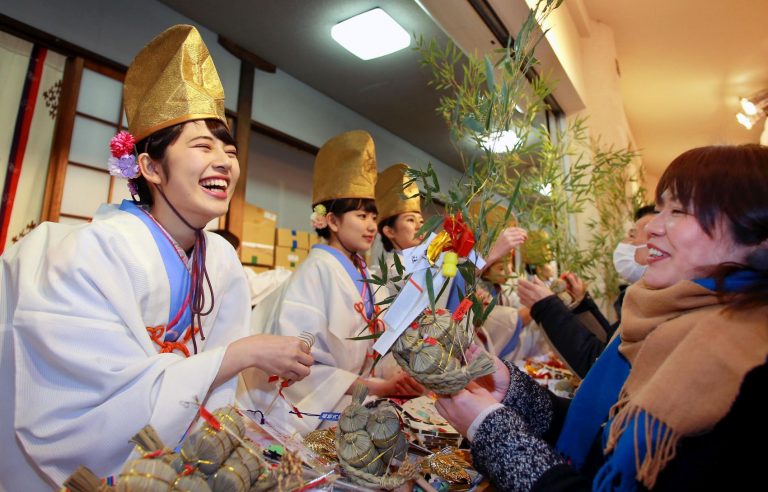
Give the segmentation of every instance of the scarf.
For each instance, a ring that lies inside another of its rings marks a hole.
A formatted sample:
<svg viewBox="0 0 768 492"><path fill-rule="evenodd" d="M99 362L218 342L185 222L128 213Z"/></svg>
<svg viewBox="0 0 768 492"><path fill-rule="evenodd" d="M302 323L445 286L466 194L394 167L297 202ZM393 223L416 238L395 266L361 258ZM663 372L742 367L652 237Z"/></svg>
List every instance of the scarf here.
<svg viewBox="0 0 768 492"><path fill-rule="evenodd" d="M629 288L623 304L619 351L631 367L630 371L609 414L610 418L604 453L628 453L634 457L635 479L650 489L654 486L658 474L675 455L676 447L681 438L709 431L728 413L739 391L745 375L754 368L764 363L768 354L768 306L745 311L727 311L708 281L682 281L670 287L656 290L649 289L640 281ZM610 484L611 477L597 475L596 483ZM743 288L743 279L737 278Z"/></svg>

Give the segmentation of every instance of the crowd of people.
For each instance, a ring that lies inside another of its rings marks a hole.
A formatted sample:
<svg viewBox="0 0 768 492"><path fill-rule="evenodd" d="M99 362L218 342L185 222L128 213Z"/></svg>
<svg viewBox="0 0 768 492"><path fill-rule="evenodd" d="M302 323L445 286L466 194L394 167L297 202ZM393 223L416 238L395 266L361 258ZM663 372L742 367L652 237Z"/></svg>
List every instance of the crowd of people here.
<svg viewBox="0 0 768 492"><path fill-rule="evenodd" d="M311 222L322 240L293 274L265 279L269 292L261 296L238 262L236 237L204 231L204 226L226 212L240 174L236 145L225 118L223 89L207 49L194 26L175 26L155 38L138 54L126 73L124 101L130 135L117 136L111 145L127 150L113 163L115 175L128 179L133 199L100 208L91 224L77 226L43 223L1 257L2 325L0 332L0 378L5 395L0 404L0 436L6 443L0 463L0 490L51 490L83 464L102 476L115 475L132 451L131 436L148 423L170 445L180 442L202 403L210 408L234 403L275 413L286 429L304 434L328 422L291 416L296 408L338 413L349 403L353 385L364 384L372 396L416 396L426 390L387 356L374 366L373 341L350 340L382 329L376 317L382 300L398 292L374 285L363 256L379 233L392 278L406 250L423 243L417 233L424 222L418 189L407 176L408 165L399 162L379 173L373 138L360 129L334 136L321 147L315 160ZM757 400L766 389L768 346L768 147L749 145L701 147L684 153L671 162L655 189L655 205L639 209L629 232L613 253L616 270L629 286L619 296L616 321L610 324L576 274L564 273L565 295L553 292L548 272L512 280L513 257L530 235L504 213L487 215L501 230L477 276L484 279L477 295L495 306L466 356L470 361L488 350L495 358L496 371L451 396L438 396L435 407L470 443L474 466L500 490L604 490L733 488L761 482L760 453L747 452L747 443L768 437ZM527 376L514 362L553 350L582 381L573 399L556 396ZM454 311L467 288L460 274L451 281L437 308ZM280 382L282 398L274 402L276 377Z"/></svg>

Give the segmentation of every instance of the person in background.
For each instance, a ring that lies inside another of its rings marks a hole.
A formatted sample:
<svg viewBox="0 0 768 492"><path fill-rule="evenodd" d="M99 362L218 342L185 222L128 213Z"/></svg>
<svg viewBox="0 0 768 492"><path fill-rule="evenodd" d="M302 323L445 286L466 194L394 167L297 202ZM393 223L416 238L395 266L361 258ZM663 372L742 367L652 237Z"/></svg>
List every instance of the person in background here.
<svg viewBox="0 0 768 492"><path fill-rule="evenodd" d="M275 292L276 298L266 300L254 310L255 326L264 325L267 330L286 335L297 335L306 331L315 337L313 352L316 361L311 376L284 390L285 399L277 402L273 416L288 431L310 432L323 422L315 418L298 418L290 414L293 408L310 413L339 412L350 403L351 387L357 382L367 385L370 395L418 395L424 389L402 370L377 377L372 376L374 356L371 350L373 340L353 340L349 338L372 334L383 328L376 320L377 303L388 295L366 281L369 277L367 267L360 254L371 247L377 231L377 210L374 198L374 188L377 176L374 141L366 131L356 130L333 137L323 145L316 156L313 178L313 225L319 236L327 240L327 244L316 244L282 289ZM244 375L248 395L254 407L263 411L269 405L276 391L275 385L263 385L264 377L252 369Z"/></svg>
<svg viewBox="0 0 768 492"><path fill-rule="evenodd" d="M250 304L252 309L254 307L282 285L290 276L292 272L286 269L279 269L269 270L259 273L247 266L243 264L243 269L248 283L250 294ZM225 239L233 246L239 257L241 241L234 233L225 229L217 229L210 232L220 235Z"/></svg>
<svg viewBox="0 0 768 492"><path fill-rule="evenodd" d="M571 306L567 305L542 282L536 279L519 281L518 287L521 303L530 308L531 315L546 333L551 343L575 374L583 378L602 352L619 325L620 320L612 324L603 315L589 294L583 281L570 272L563 276L569 293L574 300ZM619 243L614 254L614 263L620 275L626 280L638 281L647 266L648 257L646 244L648 237L645 227L655 215L654 206L645 206L636 211L634 224L629 230L626 238ZM626 290L622 290L617 301L620 306Z"/></svg>
<svg viewBox="0 0 768 492"><path fill-rule="evenodd" d="M0 438L4 444L0 466L0 491L38 491L55 489L82 464L101 476L117 475L135 447L128 440L148 424L168 446L175 447L199 414L199 403L214 409L234 402L237 373L250 365L295 381L308 376L313 361L304 343L296 338L267 335L249 336L248 289L234 250L220 237L202 231L207 222L226 213L240 173L235 142L227 128L222 87L206 46L195 27L180 25L168 29L149 43L134 59L125 77L124 102L130 134L120 133L112 140L111 174L128 179L133 201L101 206L92 222L78 226L44 223L7 251L0 260L2 323L0 327Z"/></svg>
<svg viewBox="0 0 768 492"><path fill-rule="evenodd" d="M585 378L572 402L554 397L514 367L497 361L497 372L480 384L472 384L454 396L437 399L436 407L451 424L470 439L474 465L500 490L724 490L750 488L764 480L764 454L739 451L768 439L762 402L768 388L768 146L707 146L687 151L674 160L660 178L655 195L657 212L647 225L649 261L644 277L627 289L620 330Z"/></svg>

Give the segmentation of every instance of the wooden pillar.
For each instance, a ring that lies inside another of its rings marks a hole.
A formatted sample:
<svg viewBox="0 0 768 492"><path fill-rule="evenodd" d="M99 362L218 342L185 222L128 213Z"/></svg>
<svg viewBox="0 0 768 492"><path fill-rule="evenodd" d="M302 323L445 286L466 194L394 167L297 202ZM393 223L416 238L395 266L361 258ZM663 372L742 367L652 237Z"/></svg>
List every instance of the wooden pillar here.
<svg viewBox="0 0 768 492"><path fill-rule="evenodd" d="M276 73L276 66L264 60L224 37L219 36L218 42L232 54L240 59L241 63L236 120L234 131L238 150L238 158L240 165L240 177L231 200L227 216L226 228L240 239L243 235L243 223L245 196L248 169L250 134L252 119L252 102L255 74L256 69L270 73Z"/></svg>

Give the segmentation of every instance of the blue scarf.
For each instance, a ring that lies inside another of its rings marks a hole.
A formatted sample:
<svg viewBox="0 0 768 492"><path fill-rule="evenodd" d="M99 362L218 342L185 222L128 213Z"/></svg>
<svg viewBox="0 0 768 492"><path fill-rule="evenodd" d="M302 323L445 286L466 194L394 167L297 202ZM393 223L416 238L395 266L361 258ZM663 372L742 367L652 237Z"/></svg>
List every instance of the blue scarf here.
<svg viewBox="0 0 768 492"><path fill-rule="evenodd" d="M601 435L601 448L605 449L612 421L609 417L610 410L617 401L631 369L630 364L619 351L620 336L615 336L586 376L570 405L563 427L555 447L577 469L582 469L596 438ZM594 478L592 490L609 490L634 491L638 488L636 464L642 462L649 449L655 449L668 433L668 429L662 423L640 410L639 415L628 422L620 438ZM736 292L746 290L757 278L753 272L740 271L728 277L724 283L724 292ZM713 292L716 287L714 279L706 278L693 281L699 285ZM649 424L654 427L648 432L645 427ZM651 436L650 443L645 440L645 435Z"/></svg>

